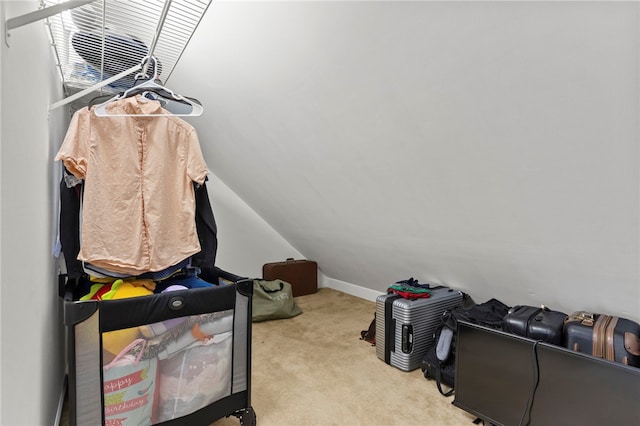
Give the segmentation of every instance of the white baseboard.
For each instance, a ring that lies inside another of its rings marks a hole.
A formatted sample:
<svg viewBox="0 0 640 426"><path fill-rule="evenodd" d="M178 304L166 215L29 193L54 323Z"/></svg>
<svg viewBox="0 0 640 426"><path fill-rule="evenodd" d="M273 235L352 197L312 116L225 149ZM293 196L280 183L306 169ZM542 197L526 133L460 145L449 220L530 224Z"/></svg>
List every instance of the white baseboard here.
<svg viewBox="0 0 640 426"><path fill-rule="evenodd" d="M340 291L363 299L375 302L377 297L385 292L374 290L360 286L350 283L323 276L321 280L321 287L325 287Z"/></svg>

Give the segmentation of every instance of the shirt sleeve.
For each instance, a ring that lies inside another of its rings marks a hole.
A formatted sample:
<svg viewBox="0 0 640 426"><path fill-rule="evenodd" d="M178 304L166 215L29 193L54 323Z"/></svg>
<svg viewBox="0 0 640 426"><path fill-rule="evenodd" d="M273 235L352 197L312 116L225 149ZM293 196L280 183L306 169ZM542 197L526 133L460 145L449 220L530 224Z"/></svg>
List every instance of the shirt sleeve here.
<svg viewBox="0 0 640 426"><path fill-rule="evenodd" d="M201 150L196 130L192 128L188 134L187 149L187 172L189 177L192 181L202 185L204 182L208 173L208 169Z"/></svg>
<svg viewBox="0 0 640 426"><path fill-rule="evenodd" d="M65 167L78 179L85 179L89 154L90 128L90 114L86 106L76 112L73 116L62 144L55 158L55 161L62 160Z"/></svg>

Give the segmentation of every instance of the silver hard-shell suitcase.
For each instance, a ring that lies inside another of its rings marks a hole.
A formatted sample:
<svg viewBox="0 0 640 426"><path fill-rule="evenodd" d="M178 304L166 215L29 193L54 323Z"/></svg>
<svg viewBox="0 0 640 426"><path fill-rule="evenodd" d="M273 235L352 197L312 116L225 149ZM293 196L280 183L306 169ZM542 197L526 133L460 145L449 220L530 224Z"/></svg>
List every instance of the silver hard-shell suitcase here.
<svg viewBox="0 0 640 426"><path fill-rule="evenodd" d="M463 301L463 293L446 287L437 287L432 290L431 296L427 298L407 299L391 293L378 296L376 300L376 354L378 358L403 371L410 371L420 367L427 350L433 343L433 336L437 328L442 324L441 319L442 315L445 311L461 305Z"/></svg>

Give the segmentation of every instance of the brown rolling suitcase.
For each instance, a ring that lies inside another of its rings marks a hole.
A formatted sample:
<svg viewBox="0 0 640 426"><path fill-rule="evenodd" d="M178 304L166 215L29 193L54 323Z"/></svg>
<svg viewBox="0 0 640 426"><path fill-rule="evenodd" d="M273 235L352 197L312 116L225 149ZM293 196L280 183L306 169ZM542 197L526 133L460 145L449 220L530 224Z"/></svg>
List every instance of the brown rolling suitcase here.
<svg viewBox="0 0 640 426"><path fill-rule="evenodd" d="M279 279L287 282L291 284L294 297L316 293L317 291L317 262L308 260L295 260L289 257L286 261L280 262L268 263L263 265L263 279L268 281Z"/></svg>
<svg viewBox="0 0 640 426"><path fill-rule="evenodd" d="M628 319L608 315L583 312L575 312L567 318L564 325L565 341L565 346L569 349L612 361L640 368L640 324Z"/></svg>

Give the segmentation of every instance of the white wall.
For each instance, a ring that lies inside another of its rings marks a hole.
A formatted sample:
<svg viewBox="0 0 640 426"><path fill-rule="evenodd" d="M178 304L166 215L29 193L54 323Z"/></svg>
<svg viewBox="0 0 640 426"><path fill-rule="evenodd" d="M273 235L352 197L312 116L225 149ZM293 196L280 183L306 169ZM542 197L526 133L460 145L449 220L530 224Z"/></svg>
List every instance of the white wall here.
<svg viewBox="0 0 640 426"><path fill-rule="evenodd" d="M62 322L52 250L55 233L52 217L54 197L52 150L53 139L59 136L61 116L48 116L48 106L54 97L60 95L47 36L43 25L32 24L11 31L8 48L2 40L2 137L0 170L2 200L0 232L2 236L0 265L2 354L1 358L2 384L2 410L0 423L4 425L38 425L53 424L64 375ZM8 1L1 4L5 19L38 9L38 1L18 2ZM4 18L1 25L4 35Z"/></svg>
<svg viewBox="0 0 640 426"><path fill-rule="evenodd" d="M327 278L381 292L394 280L413 277L466 290L479 302L495 296L508 304L544 304L563 311L586 309L640 319L639 234L639 2L234 2L215 1L170 80L186 95L198 97L205 104L207 119L199 128L211 168L225 183L304 256L317 260Z"/></svg>
<svg viewBox="0 0 640 426"><path fill-rule="evenodd" d="M258 278L262 276L262 267L263 263L282 261L288 258L294 258L299 259L303 257L298 251L285 240L221 181L215 175L211 175L207 186L218 229L218 252L216 260L216 265L228 271L245 277Z"/></svg>
<svg viewBox="0 0 640 426"><path fill-rule="evenodd" d="M2 50L0 50L0 95L2 94L3 84L3 68L4 59L3 61L4 54ZM2 146L3 136L3 113L2 115L3 108L2 103L0 100L0 147ZM2 283L1 279L2 275L2 244L0 244L0 301L2 300ZM0 383L3 383L2 366L2 357L3 349L2 340L0 337ZM0 241L2 241L2 206L1 208L2 198L0 196ZM0 148L0 189L2 186L2 151ZM0 5L0 22L4 23L5 19L4 14L4 6ZM0 302L0 334L2 330L2 323L3 313L2 303ZM0 422L2 418L2 388L0 385ZM4 29L4 24L0 24L0 30Z"/></svg>

